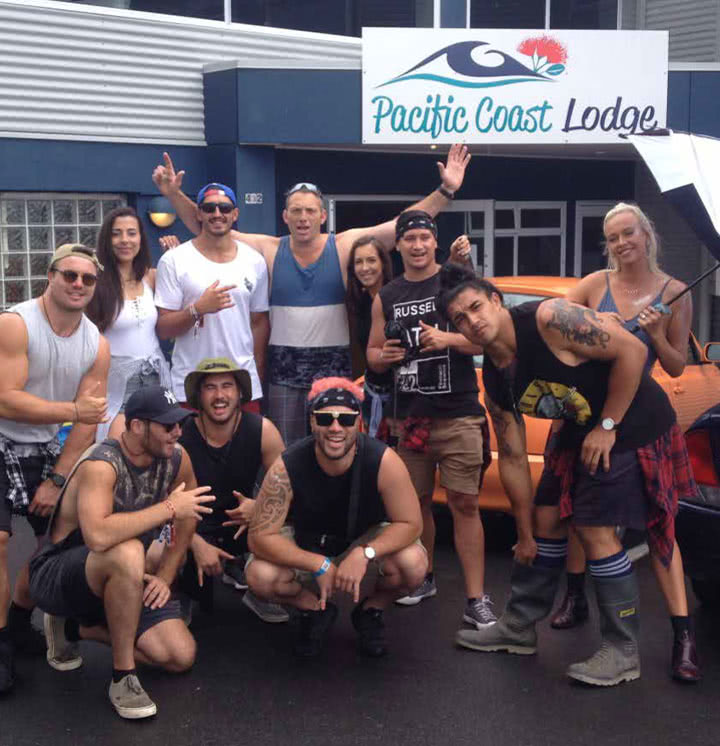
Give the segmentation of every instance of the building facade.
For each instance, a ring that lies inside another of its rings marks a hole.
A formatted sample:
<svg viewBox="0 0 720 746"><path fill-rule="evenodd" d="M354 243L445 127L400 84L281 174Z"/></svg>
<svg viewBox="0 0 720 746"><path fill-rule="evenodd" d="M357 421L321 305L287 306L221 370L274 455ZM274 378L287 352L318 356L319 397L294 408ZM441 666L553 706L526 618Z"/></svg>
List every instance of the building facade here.
<svg viewBox="0 0 720 746"><path fill-rule="evenodd" d="M150 175L165 149L186 173L184 187L191 196L208 180L223 181L235 187L241 202L240 227L250 232L282 233L282 195L287 186L303 180L317 183L328 197L330 230L377 223L435 187L441 146L363 145L361 127L362 27L577 29L656 29L669 31L668 127L720 138L720 4L715 0L347 0L103 0L88 3L47 0L0 0L0 306L5 307L41 291L52 247L70 239L92 243L103 215L116 204L132 204L144 218L155 191ZM488 274L584 274L605 265L600 240L602 214L618 200L635 200L653 217L663 240L662 264L668 272L688 282L710 265L711 259L679 215L663 201L649 172L627 142L608 145L472 145L473 161L461 193L440 220L441 242L447 244L461 231L470 234L478 264ZM720 339L720 285L712 277L695 292L695 329L701 340ZM188 236L179 222L162 232L146 221L153 245L164 232Z"/></svg>

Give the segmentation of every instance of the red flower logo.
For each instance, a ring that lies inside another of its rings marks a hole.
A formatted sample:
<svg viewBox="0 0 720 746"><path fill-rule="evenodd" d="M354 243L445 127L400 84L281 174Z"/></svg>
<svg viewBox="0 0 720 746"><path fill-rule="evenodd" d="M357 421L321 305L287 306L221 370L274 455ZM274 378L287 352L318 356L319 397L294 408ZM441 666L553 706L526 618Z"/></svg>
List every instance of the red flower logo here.
<svg viewBox="0 0 720 746"><path fill-rule="evenodd" d="M558 75L564 71L568 56L566 47L555 39L547 35L524 39L517 48L519 52L532 58L534 71L538 73L545 73L551 75Z"/></svg>

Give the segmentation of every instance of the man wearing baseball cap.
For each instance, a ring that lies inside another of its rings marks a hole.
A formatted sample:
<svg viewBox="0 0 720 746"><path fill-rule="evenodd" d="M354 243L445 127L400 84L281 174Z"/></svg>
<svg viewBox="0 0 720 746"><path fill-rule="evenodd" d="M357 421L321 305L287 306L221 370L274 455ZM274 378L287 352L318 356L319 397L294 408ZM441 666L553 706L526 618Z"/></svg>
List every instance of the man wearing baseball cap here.
<svg viewBox="0 0 720 746"><path fill-rule="evenodd" d="M197 487L189 456L178 443L182 423L191 413L178 405L173 393L157 385L136 390L126 404L126 427L118 440L108 439L87 449L68 477L51 520L46 543L30 562L30 589L39 607L46 612L44 623L48 664L60 671L76 669L83 663L76 646L79 639L95 640L111 645L113 666L109 697L120 717L136 720L154 715L158 709L138 681L135 659L174 672L186 671L194 663L196 644L182 619L179 602L171 597L170 589L190 543L197 522L212 510L204 504L214 500L207 487ZM171 541L164 545L155 541L164 525L170 524Z"/></svg>
<svg viewBox="0 0 720 746"><path fill-rule="evenodd" d="M211 183L200 189L195 216L201 228L198 236L165 253L158 263L155 293L155 302L159 310L157 333L161 339L175 338L172 359L172 387L177 398L184 401L184 380L202 359L227 355L250 374L252 393L244 408L259 412L266 351L269 334L268 303L268 272L262 257L245 242L233 239L231 232L238 215L236 196L230 187L217 183Z"/></svg>
<svg viewBox="0 0 720 746"><path fill-rule="evenodd" d="M50 260L47 287L40 296L14 305L0 316L0 353L3 363L0 385L0 693L13 686L14 651L43 654L46 643L30 624L34 602L28 590L27 565L17 575L11 603L7 551L12 533L12 514L24 516L38 538L45 534L48 519L71 467L80 455L94 440L96 425L104 420L107 406L105 395L110 355L108 344L83 313L93 296L98 274L102 269L93 249L80 244L64 244L57 248ZM75 424L63 444L59 438L60 425L69 421Z"/></svg>
<svg viewBox="0 0 720 746"><path fill-rule="evenodd" d="M277 429L270 420L252 412L242 411L242 404L250 400L252 391L249 374L227 358L209 358L201 361L185 380L186 401L199 415L185 421L180 441L189 455L197 478L201 483L209 485L216 499L211 512L198 526L191 543L191 550L182 578L182 587L191 597L204 602L205 577L221 576L223 582L239 590L247 589L244 577L244 555L248 550L245 529L255 510L254 492L260 470L269 468L285 447ZM283 622L288 620L288 614L280 605L263 601L247 590L242 602L265 622ZM241 525L226 526L225 522L237 518Z"/></svg>

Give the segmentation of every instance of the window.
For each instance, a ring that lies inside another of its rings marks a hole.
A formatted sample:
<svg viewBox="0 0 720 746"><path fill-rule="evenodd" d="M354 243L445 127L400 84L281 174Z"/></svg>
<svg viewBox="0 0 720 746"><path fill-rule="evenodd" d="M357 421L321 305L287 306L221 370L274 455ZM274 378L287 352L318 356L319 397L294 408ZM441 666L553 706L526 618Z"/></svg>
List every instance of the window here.
<svg viewBox="0 0 720 746"><path fill-rule="evenodd" d="M550 28L565 29L616 29L618 21L617 14L618 10L617 5L618 0L551 0L550 13Z"/></svg>
<svg viewBox="0 0 720 746"><path fill-rule="evenodd" d="M129 10L152 12L221 21L224 20L224 0L68 0L73 2L110 8Z"/></svg>
<svg viewBox="0 0 720 746"><path fill-rule="evenodd" d="M470 0L470 28L517 28L540 29L546 28L569 29L618 29L618 0ZM637 0L625 0L625 2L637 2Z"/></svg>
<svg viewBox="0 0 720 746"><path fill-rule="evenodd" d="M5 308L38 295L44 291L50 258L54 249L61 244L76 242L94 246L102 218L111 210L126 203L122 196L106 194L24 193L0 192L0 308Z"/></svg>
<svg viewBox="0 0 720 746"><path fill-rule="evenodd" d="M545 0L470 0L470 28L545 28Z"/></svg>

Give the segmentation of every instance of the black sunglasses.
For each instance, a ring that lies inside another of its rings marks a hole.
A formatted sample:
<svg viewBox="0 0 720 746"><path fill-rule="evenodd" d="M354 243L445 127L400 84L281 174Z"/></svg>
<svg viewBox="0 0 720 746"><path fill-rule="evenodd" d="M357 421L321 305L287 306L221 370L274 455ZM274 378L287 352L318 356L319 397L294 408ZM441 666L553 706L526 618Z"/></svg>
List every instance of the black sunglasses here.
<svg viewBox="0 0 720 746"><path fill-rule="evenodd" d="M313 412L317 425L321 427L330 427L335 419L343 427L351 427L355 425L359 412L353 412L347 413L343 412Z"/></svg>
<svg viewBox="0 0 720 746"><path fill-rule="evenodd" d="M204 202L198 206L205 213L210 214L214 213L216 209L220 210L221 214L230 214L236 207L231 203Z"/></svg>
<svg viewBox="0 0 720 746"><path fill-rule="evenodd" d="M82 283L87 287L91 287L95 285L97 281L97 275L90 273L81 273L71 270L61 270L53 268L49 271L58 273L62 275L65 281L69 284L75 283L79 276L82 280Z"/></svg>
<svg viewBox="0 0 720 746"><path fill-rule="evenodd" d="M160 423L153 420L145 420L149 424L153 422L160 425L165 429L166 433L170 433L174 430L176 426L182 427L182 423L178 422L166 424L167 423Z"/></svg>

